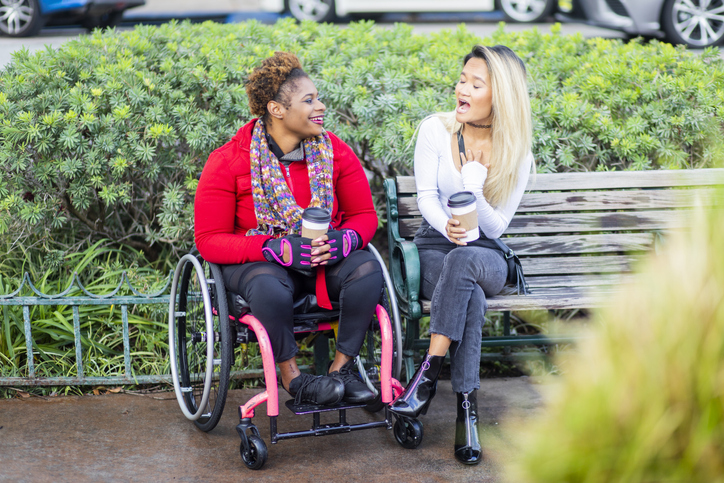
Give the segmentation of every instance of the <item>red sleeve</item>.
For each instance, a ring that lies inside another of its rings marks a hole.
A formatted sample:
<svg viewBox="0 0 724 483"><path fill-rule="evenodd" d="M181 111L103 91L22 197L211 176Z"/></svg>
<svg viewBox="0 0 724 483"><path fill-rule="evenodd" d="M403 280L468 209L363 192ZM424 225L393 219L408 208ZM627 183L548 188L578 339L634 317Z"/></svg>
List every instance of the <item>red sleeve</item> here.
<svg viewBox="0 0 724 483"><path fill-rule="evenodd" d="M334 184L335 194L338 204L338 215L341 215L341 220L335 228L347 228L355 230L362 238L365 246L371 241L378 227L378 220L372 199L370 187L365 173L359 160L352 150L348 145L331 133L329 133L334 152Z"/></svg>
<svg viewBox="0 0 724 483"><path fill-rule="evenodd" d="M265 261L261 251L264 242L271 237L265 235L249 236L242 234L235 234L235 216L237 200L236 185L236 176L232 169L234 161L228 158L223 148L212 153L204 168L196 191L194 207L195 223L195 243L202 257L209 262L221 264L236 264L254 261Z"/></svg>

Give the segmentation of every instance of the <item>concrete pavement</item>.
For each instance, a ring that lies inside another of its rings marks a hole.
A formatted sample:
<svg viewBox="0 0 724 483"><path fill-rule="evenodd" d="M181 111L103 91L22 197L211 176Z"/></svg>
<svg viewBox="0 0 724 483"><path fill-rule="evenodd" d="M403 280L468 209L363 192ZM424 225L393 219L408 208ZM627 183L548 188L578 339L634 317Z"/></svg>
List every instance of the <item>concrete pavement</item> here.
<svg viewBox="0 0 724 483"><path fill-rule="evenodd" d="M188 481L239 481L252 478L256 481L393 482L500 482L504 463L515 456L514 433L502 423L513 418L527 418L543 406L542 394L553 388L547 384L533 384L529 378L482 379L479 395L480 431L486 459L479 466L467 467L456 462L452 453L454 435L455 399L449 381L440 381L437 395L427 415L421 417L424 427L423 443L415 450L404 449L395 440L391 430L375 429L335 435L284 440L275 445L269 444L269 421L263 405L258 408L254 419L269 450L269 459L262 470L252 471L243 466L239 454L239 439L234 428L238 422L237 407L261 389L231 390L220 424L212 431L204 434L183 417L172 392L142 396L127 394L0 400L0 481L25 482L64 481L145 482ZM280 402L279 431L302 430L311 428L311 416L295 416ZM347 412L350 422L370 421L380 417L360 410Z"/></svg>

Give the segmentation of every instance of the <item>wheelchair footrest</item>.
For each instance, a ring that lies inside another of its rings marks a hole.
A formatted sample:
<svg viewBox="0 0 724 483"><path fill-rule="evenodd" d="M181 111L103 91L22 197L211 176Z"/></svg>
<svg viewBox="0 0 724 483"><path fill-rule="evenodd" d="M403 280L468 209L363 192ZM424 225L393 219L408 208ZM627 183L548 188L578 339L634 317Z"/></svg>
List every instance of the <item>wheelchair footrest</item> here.
<svg viewBox="0 0 724 483"><path fill-rule="evenodd" d="M342 410L360 408L364 408L367 404L352 404L343 402L333 405L326 406L309 404L294 405L294 400L288 400L285 404L292 412L298 415Z"/></svg>

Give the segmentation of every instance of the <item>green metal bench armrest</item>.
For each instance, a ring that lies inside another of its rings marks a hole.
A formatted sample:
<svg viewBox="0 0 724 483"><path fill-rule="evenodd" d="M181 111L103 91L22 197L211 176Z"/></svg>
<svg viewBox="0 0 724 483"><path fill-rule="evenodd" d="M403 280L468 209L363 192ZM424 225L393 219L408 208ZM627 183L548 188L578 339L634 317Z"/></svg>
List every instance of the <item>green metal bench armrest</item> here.
<svg viewBox="0 0 724 483"><path fill-rule="evenodd" d="M399 219L397 191L394 179L386 179L384 183L387 205L388 238L390 254L390 273L401 311L410 318L414 320L421 318L422 310L419 301L420 273L420 266L417 248L413 243L401 237L399 231Z"/></svg>
<svg viewBox="0 0 724 483"><path fill-rule="evenodd" d="M413 320L419 319L422 315L422 309L419 301L420 279L420 265L417 247L415 244L409 241L402 240L391 247L390 256L390 271L398 300L403 308L403 312L407 314Z"/></svg>

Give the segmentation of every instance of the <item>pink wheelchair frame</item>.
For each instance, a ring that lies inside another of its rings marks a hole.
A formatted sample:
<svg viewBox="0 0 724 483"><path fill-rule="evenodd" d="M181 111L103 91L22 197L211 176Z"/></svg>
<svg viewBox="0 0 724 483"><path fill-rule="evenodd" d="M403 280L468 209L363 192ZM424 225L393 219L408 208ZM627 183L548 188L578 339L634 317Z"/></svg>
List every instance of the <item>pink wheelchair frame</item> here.
<svg viewBox="0 0 724 483"><path fill-rule="evenodd" d="M382 427L394 430L395 439L405 448L416 448L422 440L422 425L417 419L399 418L389 411L388 404L403 391L402 385L393 376L393 330L389 315L382 305L377 305L376 314L380 330L380 344L379 389L385 419L366 423L352 424L347 421L347 409L365 408L366 404L350 404L342 403L332 406L293 405L293 401L287 401L286 406L297 414L313 414L312 427L308 430L282 433L277 431L277 418L279 414L279 390L276 367L268 334L260 321L247 311L235 316L229 313L228 301L220 267L189 254L179 261L171 291L169 326L171 362L174 387L182 412L202 430L209 431L215 427L223 410L235 346L249 341L252 332L258 342L261 355L266 389L239 407L239 424L235 427L241 439L240 452L243 463L250 469L261 469L268 456L267 448L252 420L257 406L266 402L266 412L270 420L271 444L284 439L333 434ZM331 312L299 332L332 331L331 319L336 315ZM334 423L321 424L320 413L338 410L339 420ZM193 301L202 301L202 306L194 307ZM215 366L221 367L217 375Z"/></svg>

